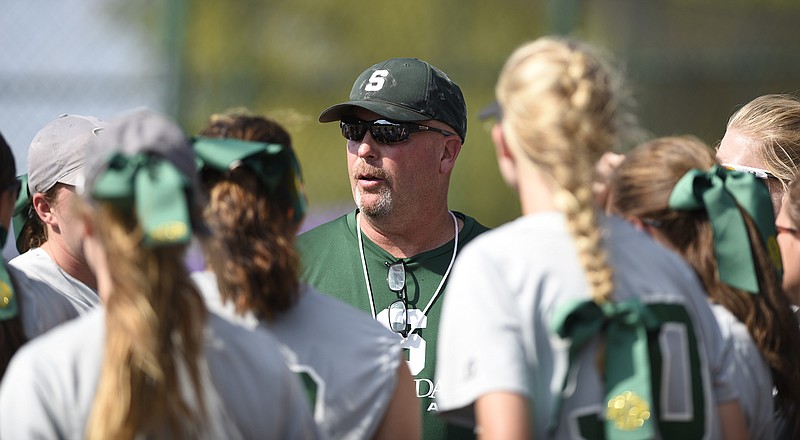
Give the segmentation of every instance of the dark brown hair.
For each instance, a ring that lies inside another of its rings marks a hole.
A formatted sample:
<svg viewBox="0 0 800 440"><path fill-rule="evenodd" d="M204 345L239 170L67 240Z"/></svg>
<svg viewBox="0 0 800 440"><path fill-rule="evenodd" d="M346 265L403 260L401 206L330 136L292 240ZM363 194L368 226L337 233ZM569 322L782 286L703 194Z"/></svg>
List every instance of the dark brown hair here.
<svg viewBox="0 0 800 440"><path fill-rule="evenodd" d="M203 214L213 236L205 242L207 258L212 269L216 274L223 301L232 301L238 314L250 310L259 318L271 319L276 314L289 309L295 302L299 293L299 258L294 246L296 226L292 218L292 206L291 189L282 184L273 193L264 188L255 174L246 167L240 167L225 174L206 168L201 171L201 184L209 200ZM234 138L249 141L279 143L291 149L291 136L280 124L270 119L240 111L211 115L208 125L200 134L211 138Z"/></svg>
<svg viewBox="0 0 800 440"><path fill-rule="evenodd" d="M33 248L41 247L48 239L47 229L45 224L34 209L31 200L26 208L26 220L20 232L17 240L18 252L23 253ZM60 183L56 183L53 187L42 193L45 200L50 206L55 206L58 202L58 193L67 185ZM23 187L21 190L26 191Z"/></svg>

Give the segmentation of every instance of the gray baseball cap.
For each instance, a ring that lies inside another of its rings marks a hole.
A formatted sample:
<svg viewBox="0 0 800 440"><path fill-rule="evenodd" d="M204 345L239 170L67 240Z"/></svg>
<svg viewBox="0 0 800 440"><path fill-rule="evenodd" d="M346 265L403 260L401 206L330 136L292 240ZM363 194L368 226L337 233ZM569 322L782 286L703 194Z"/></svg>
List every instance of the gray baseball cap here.
<svg viewBox="0 0 800 440"><path fill-rule="evenodd" d="M87 161L83 183L90 188L99 174L108 166L108 162L114 153L121 153L130 156L140 153L151 153L166 158L188 178L193 186L197 185L195 156L186 136L180 127L172 120L166 116L149 109L141 108L109 121L108 127L92 141L87 146Z"/></svg>
<svg viewBox="0 0 800 440"><path fill-rule="evenodd" d="M143 231L143 246L155 246L185 244L189 242L193 233L204 235L208 234L199 212L196 198L197 178L195 155L185 134L173 120L164 115L148 109L139 109L109 121L109 126L88 145L87 162L79 191L87 199L116 205L118 209L129 210L136 218Z"/></svg>
<svg viewBox="0 0 800 440"><path fill-rule="evenodd" d="M414 58L393 58L376 64L367 69L356 79L349 96L350 100L330 107L319 115L319 122L333 122L352 115L354 107L360 107L374 112L388 119L403 122L434 120L442 122L452 127L463 141L467 131L466 104L460 87L441 70L424 61Z"/></svg>
<svg viewBox="0 0 800 440"><path fill-rule="evenodd" d="M86 145L108 124L92 116L70 115L63 115L49 123L36 134L29 148L27 162L28 186L31 193L45 192L51 188L57 183L76 185L82 169L86 162Z"/></svg>

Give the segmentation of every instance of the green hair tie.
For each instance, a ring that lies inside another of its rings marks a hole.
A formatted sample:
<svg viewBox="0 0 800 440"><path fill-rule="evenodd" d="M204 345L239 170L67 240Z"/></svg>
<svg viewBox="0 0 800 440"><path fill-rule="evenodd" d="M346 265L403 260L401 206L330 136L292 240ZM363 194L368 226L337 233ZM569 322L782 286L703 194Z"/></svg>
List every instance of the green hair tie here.
<svg viewBox="0 0 800 440"><path fill-rule="evenodd" d="M561 403L577 372L578 358L584 347L601 332L605 335L605 357L604 374L606 409L606 419L604 425L605 439L642 439L653 438L655 418L650 413L655 410L653 400L650 355L649 332L656 331L662 323L649 308L634 297L618 302L606 302L600 305L591 300L580 300L568 302L556 309L551 327L559 336L571 340L568 355L568 369L549 426L551 432L556 428Z"/></svg>
<svg viewBox="0 0 800 440"><path fill-rule="evenodd" d="M141 153L131 156L115 153L111 157L105 170L95 179L91 194L93 198L115 204L125 209L133 208L144 233L144 245L155 246L189 243L191 236L191 226L187 191L191 187L188 178L167 159L148 153Z"/></svg>
<svg viewBox="0 0 800 440"><path fill-rule="evenodd" d="M249 141L231 138L218 138L198 137L193 140L193 147L201 167L208 167L223 173L227 173L241 166L245 166L254 172L264 187L271 193L275 191L284 179L293 179L289 186L292 193L292 203L294 210L294 223L299 224L305 216L306 208L306 201L302 186L302 177L299 162L290 147L279 144Z"/></svg>
<svg viewBox="0 0 800 440"><path fill-rule="evenodd" d="M768 189L758 178L750 174L730 170L715 164L707 173L697 169L689 170L679 181L673 189L669 199L669 208L677 210L694 210L705 209L713 230L715 251L721 280L731 286L755 294L759 293L759 288L751 246L743 216L742 210L753 220L759 232L760 237L767 249L775 270L780 274L782 270L782 265L776 239L773 208Z"/></svg>

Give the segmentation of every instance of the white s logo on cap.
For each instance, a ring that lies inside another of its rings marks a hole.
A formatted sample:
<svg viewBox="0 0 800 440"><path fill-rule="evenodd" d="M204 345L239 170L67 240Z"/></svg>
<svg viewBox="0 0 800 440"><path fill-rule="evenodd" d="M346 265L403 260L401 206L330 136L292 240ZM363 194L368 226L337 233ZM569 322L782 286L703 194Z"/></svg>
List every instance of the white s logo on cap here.
<svg viewBox="0 0 800 440"><path fill-rule="evenodd" d="M385 78L389 75L389 71L384 69L374 71L364 89L366 91L379 91L384 86L385 82Z"/></svg>

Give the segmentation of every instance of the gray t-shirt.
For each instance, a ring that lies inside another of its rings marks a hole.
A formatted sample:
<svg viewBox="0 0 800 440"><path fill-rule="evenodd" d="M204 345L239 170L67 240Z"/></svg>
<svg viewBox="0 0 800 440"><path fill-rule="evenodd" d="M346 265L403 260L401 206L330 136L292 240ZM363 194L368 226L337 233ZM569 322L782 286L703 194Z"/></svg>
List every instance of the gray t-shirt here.
<svg viewBox="0 0 800 440"><path fill-rule="evenodd" d="M576 380L557 413L555 408L568 366L568 344L550 329L554 311L567 301L589 299L590 290L563 215L554 211L523 217L478 237L464 249L456 263L447 290L440 331L437 377L441 382L438 398L440 414L454 423L474 425L473 405L477 398L491 392L503 391L521 394L530 400L532 428L536 438L580 438L581 424L601 420L606 405L602 380L597 370L597 338L580 353ZM705 416L699 418L699 427L713 439L720 435L715 405L738 398L729 367L734 360L731 341L723 338L696 276L680 258L619 219L609 218L607 222L607 247L614 272L614 300L637 296L643 302L683 310L689 324L675 322L659 333L664 363L660 394L662 419L681 421L703 409ZM704 368L696 373L706 393L705 405L693 405L693 387L687 387L685 370L674 366L690 365L684 346L689 343L687 326L692 326L701 344L699 349ZM556 417L557 428L553 433L547 430L551 417Z"/></svg>
<svg viewBox="0 0 800 440"><path fill-rule="evenodd" d="M396 385L397 371L401 361L400 336L389 331L368 315L338 300L321 294L307 284L301 284L301 294L296 305L270 322L259 322L250 314L243 316L235 314L231 303L221 304L215 277L211 272L196 272L191 275L203 294L209 309L251 327L267 328L277 339L290 368L301 376L313 403L315 419L322 430L333 439L364 439L373 437L385 414Z"/></svg>
<svg viewBox="0 0 800 440"><path fill-rule="evenodd" d="M754 439L770 439L775 438L776 415L774 409L773 386L771 369L762 356L760 351L753 340L746 326L733 315L723 306L716 304L711 306L724 336L732 339L735 359L732 365L733 371L734 383L738 391L740 404L748 426L749 438Z"/></svg>
<svg viewBox="0 0 800 440"><path fill-rule="evenodd" d="M42 282L42 287L47 286L55 292L64 297L72 303L79 314L83 314L97 307L101 302L99 297L95 291L67 273L56 264L47 252L40 248L33 248L10 260L8 265L19 270L32 280Z"/></svg>
<svg viewBox="0 0 800 440"><path fill-rule="evenodd" d="M30 278L22 272L12 266L6 266L18 290L18 296L20 303L21 318L25 334L29 340L38 336L58 325L79 316L79 313L74 304L42 281Z"/></svg>
<svg viewBox="0 0 800 440"><path fill-rule="evenodd" d="M207 427L197 427L196 438L256 439L273 438L307 439L319 437L317 429L306 403L300 384L284 363L274 338L264 332L255 332L229 322L213 314L209 314L205 333L204 358L200 365L207 412ZM45 438L83 439L100 374L105 335L105 310L98 309L55 329L27 344L14 356L0 387L0 439ZM195 397L187 398L188 402L196 402ZM189 382L182 376L181 383Z"/></svg>

